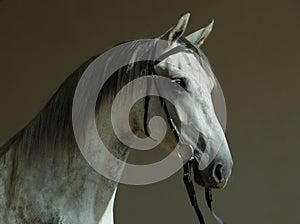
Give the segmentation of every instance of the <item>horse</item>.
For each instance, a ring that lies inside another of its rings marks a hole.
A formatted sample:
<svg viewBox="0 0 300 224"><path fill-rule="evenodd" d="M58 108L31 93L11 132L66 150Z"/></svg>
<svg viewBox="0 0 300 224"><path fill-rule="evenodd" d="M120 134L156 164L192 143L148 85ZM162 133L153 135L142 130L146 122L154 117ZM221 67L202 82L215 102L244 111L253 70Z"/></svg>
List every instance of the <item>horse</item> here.
<svg viewBox="0 0 300 224"><path fill-rule="evenodd" d="M13 224L21 223L52 224L110 224L114 223L114 216L113 209L118 182L98 173L86 159L79 148L74 132L72 111L74 106L74 98L77 86L83 75L97 59L98 55L91 58L84 63L66 79L49 101L33 120L3 145L0 149L0 223ZM155 40L166 40L162 54L170 52L183 43L187 43L180 51L168 54L153 66L149 66L149 62L133 63L123 67L114 73L113 77L108 79L98 95L94 114L98 133L109 150L119 160L126 161L131 148L119 140L114 131L109 111L112 107L113 101L124 85L140 77L151 74L164 77L176 84L175 91L183 91L177 88L183 88L186 94L178 94L173 105L156 96L147 96L140 100L130 111L130 127L135 136L142 138L159 138L164 134L164 140L157 147L161 150L172 151L180 139L187 140L191 133L196 134L197 142L192 148L193 160L192 164L195 182L202 186L209 188L224 188L230 176L233 163L225 134L215 112L211 96L211 91L217 83L208 60L200 48L212 30L212 24L198 30L184 37L190 14L188 13L179 18L177 24ZM124 166L112 163L106 156L103 149L98 147L101 165L108 168L109 172L118 177L122 176ZM161 132L160 127L157 131L150 127L149 118L157 115L166 120L170 121L166 133ZM207 166L201 169L201 161L205 157L203 149L217 147L215 144L209 144L216 139L220 144L216 154ZM144 53L143 48L135 48L133 43L127 48L134 49L134 53L128 56L128 51L122 51L125 56L131 58ZM180 122L188 127L193 126L192 132L185 133L184 129L176 128ZM84 138L90 136L88 127L82 136ZM116 60L122 55L114 54L110 61ZM88 144L93 145L93 139L89 138ZM82 105L90 99L82 99ZM131 96L125 94L125 100ZM117 108L122 111L122 106Z"/></svg>

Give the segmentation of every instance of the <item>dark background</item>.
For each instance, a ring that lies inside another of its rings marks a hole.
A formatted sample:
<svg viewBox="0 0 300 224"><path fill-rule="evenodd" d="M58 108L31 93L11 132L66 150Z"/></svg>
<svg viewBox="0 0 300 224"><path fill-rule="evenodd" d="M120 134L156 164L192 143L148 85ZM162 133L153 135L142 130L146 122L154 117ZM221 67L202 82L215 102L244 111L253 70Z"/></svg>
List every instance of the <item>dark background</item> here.
<svg viewBox="0 0 300 224"><path fill-rule="evenodd" d="M214 30L203 48L211 62L223 89L227 101L228 117L227 133L230 143L235 164L232 177L226 189L215 192L215 210L228 224L253 223L300 223L299 208L299 171L298 162L300 158L299 123L299 83L300 33L299 29L300 11L300 2L295 0L276 1L234 0L160 1L156 0L112 1L100 1L66 0L62 1L18 0L1 0L0 8L0 145L34 117L68 75L84 61L91 56L103 51L124 40L144 38L159 35L176 23L177 19L185 12L190 11L192 15L187 33L191 32L207 24L214 18L215 22ZM186 196L180 173L160 183L142 187L120 186L117 197L115 211L116 223L196 223L195 216ZM211 224L213 223L206 208L203 208ZM199 198L203 192L198 188Z"/></svg>

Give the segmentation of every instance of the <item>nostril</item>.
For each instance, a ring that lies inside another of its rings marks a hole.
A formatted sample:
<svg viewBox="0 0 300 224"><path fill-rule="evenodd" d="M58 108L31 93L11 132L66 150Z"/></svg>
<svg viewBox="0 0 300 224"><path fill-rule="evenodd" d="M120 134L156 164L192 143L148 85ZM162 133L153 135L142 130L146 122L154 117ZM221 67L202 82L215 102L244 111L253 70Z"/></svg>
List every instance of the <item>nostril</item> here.
<svg viewBox="0 0 300 224"><path fill-rule="evenodd" d="M223 171L222 173L223 169L223 166L221 164L217 164L215 167L214 171L213 169L213 174L217 182L222 182L223 180Z"/></svg>

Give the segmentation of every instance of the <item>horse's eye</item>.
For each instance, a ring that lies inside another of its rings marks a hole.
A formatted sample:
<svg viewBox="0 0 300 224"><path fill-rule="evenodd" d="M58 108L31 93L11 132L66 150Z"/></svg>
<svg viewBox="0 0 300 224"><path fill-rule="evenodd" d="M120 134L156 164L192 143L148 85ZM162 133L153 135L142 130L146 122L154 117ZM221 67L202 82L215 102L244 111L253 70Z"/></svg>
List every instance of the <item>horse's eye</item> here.
<svg viewBox="0 0 300 224"><path fill-rule="evenodd" d="M176 83L185 89L186 89L186 84L184 80L185 79L179 78L176 78L172 79L172 82Z"/></svg>

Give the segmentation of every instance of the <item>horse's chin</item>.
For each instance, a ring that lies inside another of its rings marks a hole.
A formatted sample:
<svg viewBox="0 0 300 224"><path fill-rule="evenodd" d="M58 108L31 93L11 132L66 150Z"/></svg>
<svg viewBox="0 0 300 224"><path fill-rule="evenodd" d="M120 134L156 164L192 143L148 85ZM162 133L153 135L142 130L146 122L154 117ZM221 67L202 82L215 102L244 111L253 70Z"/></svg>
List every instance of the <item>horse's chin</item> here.
<svg viewBox="0 0 300 224"><path fill-rule="evenodd" d="M214 184L208 183L202 180L202 179L195 176L194 175L194 179L196 183L197 184L202 187L205 188L220 189L226 188L225 187L227 183L227 182L224 184Z"/></svg>

